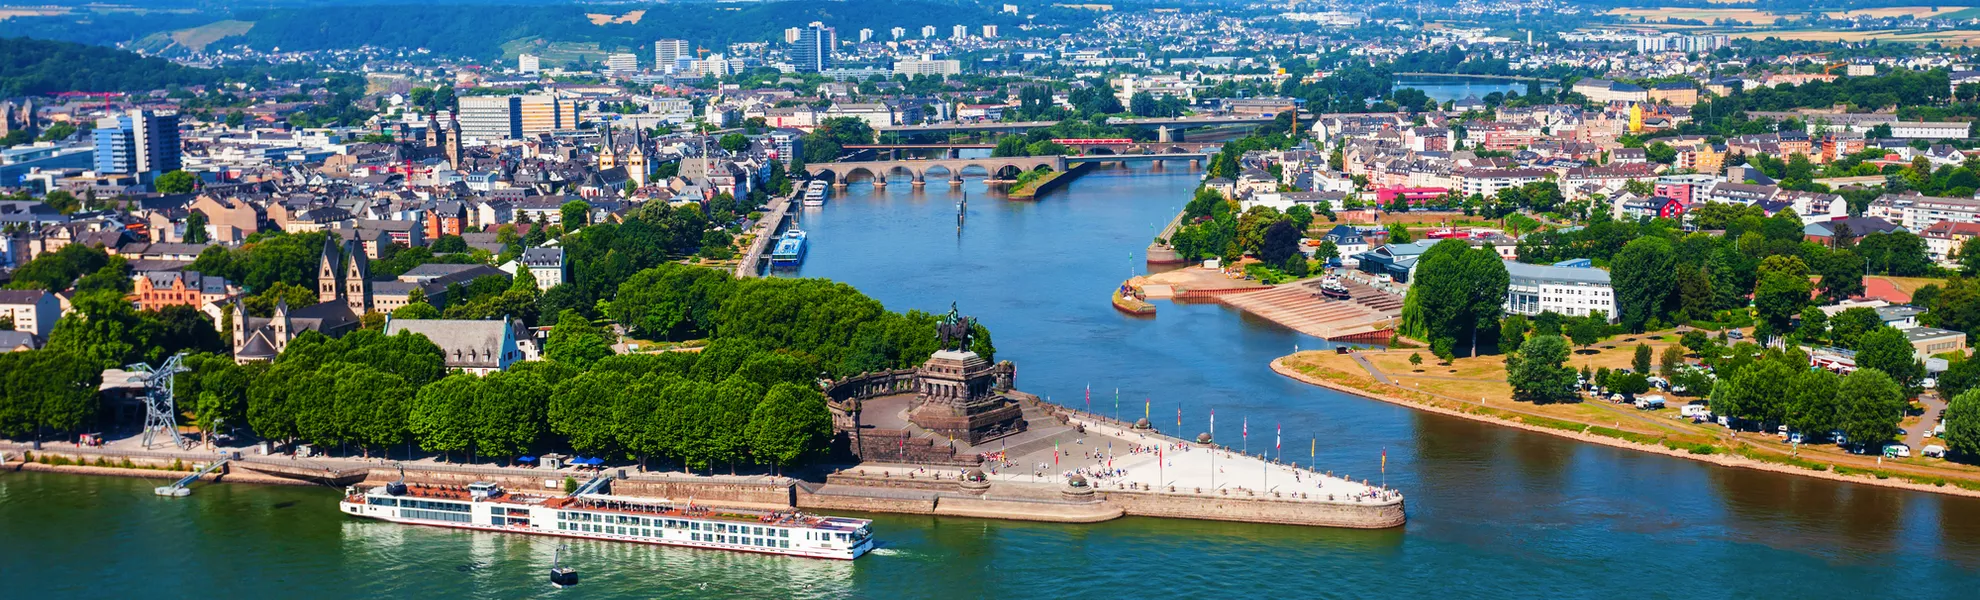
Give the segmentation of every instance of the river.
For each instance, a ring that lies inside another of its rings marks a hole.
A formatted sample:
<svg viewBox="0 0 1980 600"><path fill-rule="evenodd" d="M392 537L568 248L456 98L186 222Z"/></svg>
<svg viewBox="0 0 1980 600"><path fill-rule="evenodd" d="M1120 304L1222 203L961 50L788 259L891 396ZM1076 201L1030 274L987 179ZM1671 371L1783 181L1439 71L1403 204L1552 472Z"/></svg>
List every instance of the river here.
<svg viewBox="0 0 1980 600"><path fill-rule="evenodd" d="M1609 598L1619 595L1684 598L1956 596L1980 585L1980 501L1725 468L1576 442L1430 414L1298 384L1269 372L1270 358L1323 343L1217 305L1161 303L1156 319L1135 319L1112 310L1105 295L1124 278L1143 269L1141 250L1192 189L1198 174L1173 163L1158 174L1148 166L1098 169L1035 203L1007 203L971 179L966 225L955 228L956 193L940 182L917 192L900 179L882 191L862 183L801 214L813 246L797 275L835 278L857 286L895 310L946 311L951 301L993 330L1000 357L1017 363L1019 387L1079 406L1090 383L1095 411L1111 412L1117 386L1123 416L1134 416L1149 401L1154 422L1171 429L1180 405L1188 432L1202 431L1210 408L1218 411L1220 438L1236 442L1246 420L1265 450L1283 425L1285 455L1302 460L1317 445L1319 468L1377 480L1384 451L1388 482L1408 495L1410 522L1400 529L1365 531L1135 518L1091 526L872 514L883 549L852 564L605 543L573 543L568 554L587 580L574 590L551 591L542 574L558 541L354 521L335 513L336 492L319 488L205 486L186 499L155 498L150 481L18 473L0 475L0 580L11 597L128 597L142 594L304 598L352 597L1064 597L1079 592L1104 596L1425 597Z"/></svg>
<svg viewBox="0 0 1980 600"><path fill-rule="evenodd" d="M1529 88L1526 81L1464 76L1431 76L1414 75L1399 77L1393 87L1397 89L1412 88L1423 91L1429 98L1440 103L1462 99L1471 96L1481 99L1493 92L1526 94ZM1559 87L1553 83L1549 82L1541 84L1548 88Z"/></svg>

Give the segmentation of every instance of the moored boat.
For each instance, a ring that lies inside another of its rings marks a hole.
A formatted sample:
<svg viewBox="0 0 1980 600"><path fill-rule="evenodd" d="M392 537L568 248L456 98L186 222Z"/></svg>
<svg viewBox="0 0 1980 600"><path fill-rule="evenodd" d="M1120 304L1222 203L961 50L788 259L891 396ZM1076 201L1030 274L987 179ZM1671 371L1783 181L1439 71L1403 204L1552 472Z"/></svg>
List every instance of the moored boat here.
<svg viewBox="0 0 1980 600"><path fill-rule="evenodd" d="M478 482L465 486L378 486L367 489L352 487L339 505L345 514L405 524L426 525L495 532L531 534L845 560L856 559L874 548L870 520L820 516L797 511L766 511L710 507L666 500L583 493L557 497L509 493L494 483Z"/></svg>
<svg viewBox="0 0 1980 600"><path fill-rule="evenodd" d="M801 264L805 256L807 244L807 234L794 226L783 233L772 250L771 261L772 266L793 266Z"/></svg>

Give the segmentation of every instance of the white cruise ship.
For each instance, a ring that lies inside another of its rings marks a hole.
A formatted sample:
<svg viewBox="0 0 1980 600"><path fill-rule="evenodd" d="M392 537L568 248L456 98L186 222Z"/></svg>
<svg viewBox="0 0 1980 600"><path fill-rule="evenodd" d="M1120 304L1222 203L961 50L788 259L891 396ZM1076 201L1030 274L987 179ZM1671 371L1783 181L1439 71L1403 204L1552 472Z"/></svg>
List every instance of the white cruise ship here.
<svg viewBox="0 0 1980 600"><path fill-rule="evenodd" d="M808 183L802 202L802 206L813 207L823 206L826 202L826 198L828 186L823 180L813 180Z"/></svg>
<svg viewBox="0 0 1980 600"><path fill-rule="evenodd" d="M478 482L465 487L412 485L396 482L367 489L352 487L339 506L346 514L406 524L427 525L486 531L546 535L845 560L855 559L873 549L870 520L812 515L797 511L765 511L721 508L582 492L566 496L536 496L507 492L494 483Z"/></svg>

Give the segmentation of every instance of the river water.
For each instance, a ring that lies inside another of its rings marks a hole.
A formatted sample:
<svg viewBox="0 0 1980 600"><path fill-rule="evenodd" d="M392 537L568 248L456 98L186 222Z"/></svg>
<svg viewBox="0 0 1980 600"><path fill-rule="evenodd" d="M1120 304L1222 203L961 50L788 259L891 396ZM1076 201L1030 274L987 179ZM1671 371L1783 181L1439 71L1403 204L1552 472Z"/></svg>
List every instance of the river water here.
<svg viewBox="0 0 1980 600"><path fill-rule="evenodd" d="M7 597L352 597L989 597L1142 596L1607 598L1622 595L1681 598L1956 596L1980 585L1980 501L1732 469L1596 446L1434 415L1297 384L1269 372L1269 359L1323 343L1216 305L1161 304L1156 319L1137 319L1113 311L1106 296L1122 279L1143 269L1140 252L1188 194L1199 174L1175 164L1097 170L1034 203L1007 203L970 180L966 225L955 228L957 193L940 182L918 192L901 179L883 191L861 183L801 215L812 245L799 275L845 280L897 310L946 311L951 301L992 328L1000 357L1017 363L1019 387L1078 406L1091 385L1094 410L1109 413L1118 387L1121 415L1134 418L1148 401L1154 423L1171 430L1180 406L1186 432L1203 431L1209 409L1217 410L1221 439L1269 450L1275 426L1283 426L1285 455L1302 460L1317 445L1319 468L1379 480L1381 455L1387 451L1387 482L1408 494L1410 522L1402 529L1363 531L1136 518L1079 526L873 514L883 549L850 563L600 543L572 543L566 554L587 578L577 589L552 591L543 577L557 540L356 522L336 514L334 490L235 485L202 487L187 499L154 498L149 481L17 473L0 475L0 587ZM1237 432L1246 420L1260 440L1244 442Z"/></svg>
<svg viewBox="0 0 1980 600"><path fill-rule="evenodd" d="M1493 92L1526 94L1529 88L1525 81L1475 77L1453 76L1402 76L1394 84L1395 89L1412 88L1421 90L1430 98L1440 103L1462 99L1469 96L1481 99ZM1559 87L1553 83L1542 83L1547 88Z"/></svg>

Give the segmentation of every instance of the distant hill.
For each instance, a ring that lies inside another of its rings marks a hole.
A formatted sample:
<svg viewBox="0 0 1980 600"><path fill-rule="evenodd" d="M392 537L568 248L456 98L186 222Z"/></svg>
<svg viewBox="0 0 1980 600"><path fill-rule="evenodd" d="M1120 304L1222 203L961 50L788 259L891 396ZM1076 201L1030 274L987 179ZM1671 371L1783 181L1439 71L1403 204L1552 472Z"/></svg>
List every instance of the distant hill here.
<svg viewBox="0 0 1980 600"><path fill-rule="evenodd" d="M223 72L182 66L164 59L143 57L131 52L105 47L68 42L19 38L0 38L0 97L52 94L67 91L107 92L152 90L172 85L216 84L223 78Z"/></svg>
<svg viewBox="0 0 1980 600"><path fill-rule="evenodd" d="M999 25L1007 36L1016 36L1026 17L1000 12L1001 4L977 0L855 0L843 2L808 0L751 3L707 2L601 5L568 3L530 3L519 0L457 0L411 5L405 0L386 0L310 5L313 0L282 0L188 11L182 9L135 14L80 6L60 15L20 16L0 21L0 34L130 47L152 53L180 47L247 45L256 49L313 50L352 48L367 45L391 48L424 48L439 54L491 59L503 56L503 45L519 40L596 45L601 48L635 48L649 58L653 40L680 37L702 47L717 48L735 41L780 41L783 29L818 21L839 28L841 38L854 38L860 28L870 28L883 40L891 27L904 27L918 37L921 26L937 25L945 37L951 24ZM1090 24L1099 13L1028 5L1036 23Z"/></svg>

